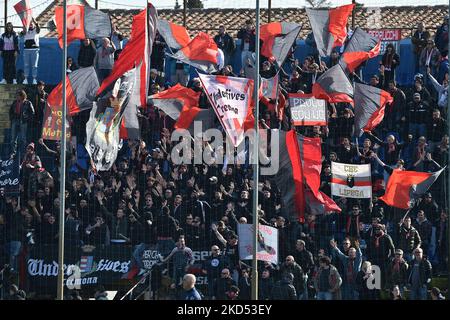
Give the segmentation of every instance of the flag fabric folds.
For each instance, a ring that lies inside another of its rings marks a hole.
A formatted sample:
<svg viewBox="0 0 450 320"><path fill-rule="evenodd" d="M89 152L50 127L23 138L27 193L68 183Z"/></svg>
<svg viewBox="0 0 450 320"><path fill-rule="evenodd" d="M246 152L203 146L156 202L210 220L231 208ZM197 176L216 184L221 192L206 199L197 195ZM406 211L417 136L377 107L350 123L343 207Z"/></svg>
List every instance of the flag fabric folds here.
<svg viewBox="0 0 450 320"><path fill-rule="evenodd" d="M112 31L111 20L108 14L98 10L96 10L87 5L75 4L67 5L67 46L73 41L77 39L83 39L87 38L94 39L109 37L111 37ZM58 38L61 49L63 46L63 24L64 14L62 5L55 8L55 21L58 33Z"/></svg>
<svg viewBox="0 0 450 320"><path fill-rule="evenodd" d="M153 43L156 34L157 16L157 12L154 6L149 3L148 9L142 11L133 17L132 30L130 39L119 56L113 67L111 74L103 81L97 93L99 94L108 88L113 82L119 78L126 72L132 69L136 66L140 67L139 75L140 99L140 105L146 105L148 94L148 82L150 63L147 59L151 56Z"/></svg>
<svg viewBox="0 0 450 320"><path fill-rule="evenodd" d="M282 206L286 214L290 219L304 221L305 212L310 212L314 214L322 214L326 212L335 211L342 211L328 196L319 191L320 186L321 156L320 139L300 136L293 130L289 131L279 131L279 171L274 177L276 184L280 190L282 197Z"/></svg>
<svg viewBox="0 0 450 320"><path fill-rule="evenodd" d="M222 76L213 76L198 74L202 85L215 112L227 135L236 148L244 139L244 132L248 124L244 123L252 117L252 101L254 84L252 79L241 78ZM254 127L254 119L253 124Z"/></svg>
<svg viewBox="0 0 450 320"><path fill-rule="evenodd" d="M350 4L331 9L317 9L305 8L313 31L314 37L320 56L325 57L330 55L333 48L343 45L344 42L347 35L347 29L346 27L349 15L350 15L355 5L354 4Z"/></svg>
<svg viewBox="0 0 450 320"><path fill-rule="evenodd" d="M29 0L22 0L13 6L19 16L23 25L27 30L32 20L32 11Z"/></svg>
<svg viewBox="0 0 450 320"><path fill-rule="evenodd" d="M200 92L196 92L177 83L177 85L157 94L150 96L151 101L155 107L159 108L170 117L176 121L175 125L175 129L187 129L192 133L194 126L194 121L198 121L202 123L202 129L206 130L214 126L215 115L212 109L202 109L198 107Z"/></svg>
<svg viewBox="0 0 450 320"><path fill-rule="evenodd" d="M158 31L165 41L169 48L175 49L177 50L182 48L188 45L191 40L189 35L187 31L184 27L165 20L160 19L158 22Z"/></svg>
<svg viewBox="0 0 450 320"><path fill-rule="evenodd" d="M287 22L274 22L267 24L261 26L261 33L260 38L263 42L261 49L261 54L273 62L276 62L280 68L289 53L301 29L301 26L295 23Z"/></svg>
<svg viewBox="0 0 450 320"><path fill-rule="evenodd" d="M201 32L184 47L179 50L174 54L165 53L169 56L175 59L192 66L206 73L211 73L217 71L218 58L217 60L218 49L217 45L211 37L205 33Z"/></svg>
<svg viewBox="0 0 450 320"><path fill-rule="evenodd" d="M397 169L394 170L388 181L385 194L381 197L379 199L385 202L387 205L402 209L412 209L415 203L431 186L438 178L445 168L443 168L438 171L433 173L410 171L404 171Z"/></svg>
<svg viewBox="0 0 450 320"><path fill-rule="evenodd" d="M99 85L98 79L94 67L88 67L86 68L79 69L72 72L66 76L66 91L68 114L72 116L84 110L91 109L93 105ZM56 86L49 95L47 101L48 105L54 110L62 111L62 82Z"/></svg>
<svg viewBox="0 0 450 320"><path fill-rule="evenodd" d="M393 103L393 98L389 93L381 89L372 86L356 83L354 93L355 131L355 135L361 136L364 131L371 131L384 119L384 112L386 104Z"/></svg>
<svg viewBox="0 0 450 320"><path fill-rule="evenodd" d="M273 100L277 99L278 93L279 76L275 75L274 77L266 79L261 77L260 79L262 95L268 99L273 99Z"/></svg>
<svg viewBox="0 0 450 320"><path fill-rule="evenodd" d="M374 57L379 54L381 45L381 41L377 38L372 36L361 29L357 28L352 35L339 61L343 69L351 73L361 64L365 61Z"/></svg>
<svg viewBox="0 0 450 320"><path fill-rule="evenodd" d="M336 64L321 75L313 85L312 92L316 99L324 99L330 103L345 102L353 103L353 98L354 90L352 84L345 73L340 65Z"/></svg>
<svg viewBox="0 0 450 320"><path fill-rule="evenodd" d="M110 169L117 157L118 152L120 148L120 128L124 113L130 103L130 99L136 82L136 68L125 74L115 82L113 89L95 102L90 114L90 118L86 125L86 149L91 158L95 168L99 171L105 171Z"/></svg>

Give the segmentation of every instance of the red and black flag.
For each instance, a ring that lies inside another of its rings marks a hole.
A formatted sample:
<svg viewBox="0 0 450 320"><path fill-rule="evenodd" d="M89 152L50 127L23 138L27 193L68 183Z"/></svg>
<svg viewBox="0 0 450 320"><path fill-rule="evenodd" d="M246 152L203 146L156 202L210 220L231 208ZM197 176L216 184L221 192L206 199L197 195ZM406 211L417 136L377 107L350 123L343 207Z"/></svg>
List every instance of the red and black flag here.
<svg viewBox="0 0 450 320"><path fill-rule="evenodd" d="M320 139L301 136L297 136L295 130L289 131L279 131L279 171L274 177L276 184L280 190L282 197L282 206L287 216L293 220L297 219L304 221L305 212L310 212L314 214L322 214L326 212L336 211L340 212L342 210L327 196L319 191L320 186L321 154Z"/></svg>
<svg viewBox="0 0 450 320"><path fill-rule="evenodd" d="M152 51L153 43L156 35L157 13L156 9L152 4L148 3L148 8L133 17L132 30L130 39L119 56L113 67L111 74L103 81L97 93L98 95L104 91L116 80L128 71L136 67L138 68L138 76L139 82L135 85L139 86L140 105L145 107L148 95L148 83L150 63L149 61Z"/></svg>
<svg viewBox="0 0 450 320"><path fill-rule="evenodd" d="M393 102L392 96L387 92L381 89L372 86L356 83L354 93L355 129L355 135L361 136L364 131L371 131L383 120L386 104L389 104Z"/></svg>
<svg viewBox="0 0 450 320"><path fill-rule="evenodd" d="M158 20L158 32L164 39L169 48L176 49L180 49L188 45L191 40L189 35L186 29L182 26L173 23L166 20Z"/></svg>
<svg viewBox="0 0 450 320"><path fill-rule="evenodd" d="M379 54L381 45L381 41L377 38L372 36L361 29L357 28L352 35L339 62L344 70L348 70L351 74L357 67L365 61L374 57Z"/></svg>
<svg viewBox="0 0 450 320"><path fill-rule="evenodd" d="M301 29L301 26L295 23L287 22L275 22L267 24L261 26L261 31L260 38L263 42L261 49L261 54L267 58L272 62L276 62L280 67L284 62L284 61L291 50L293 45L299 34Z"/></svg>
<svg viewBox="0 0 450 320"><path fill-rule="evenodd" d="M67 5L67 46L74 40L79 39L96 39L100 38L111 37L112 31L111 20L108 14L98 10L96 10L87 5L77 4ZM60 46L62 49L63 43L63 28L64 14L62 5L55 8L55 22L58 33L58 37Z"/></svg>
<svg viewBox="0 0 450 320"><path fill-rule="evenodd" d="M190 131L193 129L194 121L200 121L202 124L202 129L206 130L212 127L215 119L215 115L213 109L202 109L198 107L200 92L196 92L179 84L178 84L168 89L155 95L149 96L153 105L161 110L170 117L176 121L175 125L175 129L186 129Z"/></svg>
<svg viewBox="0 0 450 320"><path fill-rule="evenodd" d="M330 103L345 102L353 103L353 98L354 90L352 84L340 65L336 64L321 75L313 85L312 91L313 95L317 99L324 99Z"/></svg>
<svg viewBox="0 0 450 320"><path fill-rule="evenodd" d="M76 70L66 76L66 95L68 112L70 116L72 116L84 110L91 109L93 105L99 85L98 79L94 67L89 67ZM62 82L56 86L49 95L47 101L48 105L54 110L62 110Z"/></svg>
<svg viewBox="0 0 450 320"><path fill-rule="evenodd" d="M32 11L29 0L22 0L13 6L19 16L22 22L23 25L27 30L32 20Z"/></svg>
<svg viewBox="0 0 450 320"><path fill-rule="evenodd" d="M343 45L347 35L347 24L348 18L356 4L350 4L331 9L316 9L306 8L306 12L308 16L320 56L324 57L330 55L333 48Z"/></svg>
<svg viewBox="0 0 450 320"><path fill-rule="evenodd" d="M201 70L206 73L211 73L217 71L218 58L217 60L218 49L217 45L211 37L205 33L201 32L184 47L179 50L174 54L166 54L175 59Z"/></svg>
<svg viewBox="0 0 450 320"><path fill-rule="evenodd" d="M410 171L404 171L397 169L395 169L389 178L385 194L380 199L390 206L402 209L411 209L414 205L417 199L419 199L431 186L438 178L445 168L433 173Z"/></svg>

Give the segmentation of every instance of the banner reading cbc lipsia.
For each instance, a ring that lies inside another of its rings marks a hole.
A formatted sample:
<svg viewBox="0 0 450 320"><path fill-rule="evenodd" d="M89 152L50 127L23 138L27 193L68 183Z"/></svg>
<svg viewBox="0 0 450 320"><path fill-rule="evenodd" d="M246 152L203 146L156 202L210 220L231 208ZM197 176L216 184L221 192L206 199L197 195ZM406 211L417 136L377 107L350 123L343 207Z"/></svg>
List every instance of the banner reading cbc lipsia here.
<svg viewBox="0 0 450 320"><path fill-rule="evenodd" d="M332 162L331 166L332 174L332 182L331 187L332 195L335 196L349 198L372 198L371 169L370 164L356 165Z"/></svg>
<svg viewBox="0 0 450 320"><path fill-rule="evenodd" d="M257 259L263 261L267 261L278 265L278 229L264 225L259 225ZM253 244L252 240L253 230L253 225L249 224L238 224L239 250L239 258L242 260L251 260L253 257Z"/></svg>
<svg viewBox="0 0 450 320"><path fill-rule="evenodd" d="M289 101L291 112L291 116L295 126L324 126L327 124L326 113L326 105L325 100L319 99L314 98L312 94L289 94Z"/></svg>
<svg viewBox="0 0 450 320"><path fill-rule="evenodd" d="M251 104L254 85L253 80L241 78L222 76L212 76L199 74L199 77L208 97L209 100L215 111L217 116L231 141L236 148L244 140L244 123L246 119L252 112Z"/></svg>

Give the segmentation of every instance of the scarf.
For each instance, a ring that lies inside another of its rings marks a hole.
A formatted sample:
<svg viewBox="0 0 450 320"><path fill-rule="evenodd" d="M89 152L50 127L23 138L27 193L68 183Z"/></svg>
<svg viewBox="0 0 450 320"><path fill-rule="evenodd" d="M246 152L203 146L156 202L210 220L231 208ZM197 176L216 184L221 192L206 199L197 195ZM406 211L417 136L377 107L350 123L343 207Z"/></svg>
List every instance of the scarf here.
<svg viewBox="0 0 450 320"><path fill-rule="evenodd" d="M347 219L346 232L349 233L350 231L350 229L352 221L352 216L349 216ZM361 216L357 215L355 220L357 233L359 236L359 217Z"/></svg>
<svg viewBox="0 0 450 320"><path fill-rule="evenodd" d="M375 243L375 247L378 248L379 248L380 244L380 241L379 241L382 236L384 236L384 232L382 230L379 236L375 235L374 237Z"/></svg>
<svg viewBox="0 0 450 320"><path fill-rule="evenodd" d="M394 55L393 53L389 54L387 52L385 62L384 64L386 72L387 71L391 71L392 63L392 62Z"/></svg>
<svg viewBox="0 0 450 320"><path fill-rule="evenodd" d="M397 260L399 261L394 261L394 265L393 268L394 272L398 273L399 271L400 273L400 264L401 260Z"/></svg>
<svg viewBox="0 0 450 320"><path fill-rule="evenodd" d="M388 144L388 153L391 153L396 151L396 148L395 143L390 143L392 144Z"/></svg>

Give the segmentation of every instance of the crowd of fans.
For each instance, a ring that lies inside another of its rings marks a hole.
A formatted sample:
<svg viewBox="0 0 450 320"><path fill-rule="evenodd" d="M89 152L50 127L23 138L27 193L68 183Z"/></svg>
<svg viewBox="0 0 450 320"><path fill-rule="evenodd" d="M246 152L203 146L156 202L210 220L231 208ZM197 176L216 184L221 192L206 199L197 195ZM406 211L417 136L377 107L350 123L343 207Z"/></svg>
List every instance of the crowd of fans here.
<svg viewBox="0 0 450 320"><path fill-rule="evenodd" d="M59 193L59 143L44 142L40 137L46 98L45 84L37 81L36 69L39 49L39 26L33 22L29 30L24 30L26 67L30 65L36 90L19 91L10 108L12 157L21 161L20 197L0 195L0 236L3 262L13 274L18 272L21 254L38 245L56 245L58 240L59 197L65 196L65 250L86 245L101 246L127 245L137 248L143 244L155 244L170 271L172 290L182 283L184 299L250 299L252 273L248 261L239 260L237 224L253 222L252 201L252 165L174 165L169 157L176 142L170 139L176 121L151 105L141 107L139 116L142 140L126 141L111 171L97 172L79 149L86 141L85 124L90 112L82 112L71 120L71 131L78 144L71 144L67 154L68 179L64 196ZM387 206L378 199L384 192L389 176L393 169L433 172L447 165L449 146L448 128L446 123L448 74L448 17L433 39L420 22L412 38L417 73L411 86L400 88L395 83L395 70L402 61L391 44L381 58L379 72L371 76L370 85L386 89L395 99L386 109L385 119L375 131L364 135L357 145L353 137L354 113L352 105L341 103L328 105L329 126L292 127L289 106L282 112L276 108L274 100L261 100L260 124L267 128L286 130L294 129L307 136L318 137L322 140L323 161L320 190L331 196L331 161L372 165L373 197L369 199L333 198L343 211L318 216L307 213L304 223L292 219L281 203L281 195L270 177L261 177L258 217L260 223L278 228L279 237L279 265L259 262L259 299L405 299L443 298L438 288L434 288L428 296L432 278L448 271L448 226L447 171L443 174L430 190L405 217L406 211ZM311 93L312 84L325 70L338 62L340 50L334 51L330 58L320 62L311 32L306 41L310 53L302 63L290 55L280 72L281 93L286 97L288 93ZM179 82L201 93L199 107L211 108L198 78L189 79L189 66L179 62L172 64L174 69L165 75L166 45L159 33L154 42L151 66L150 90L153 95ZM122 46L120 32L115 28L115 37L97 42L89 39L82 41L77 61L69 57L67 72L95 65L100 81L109 75ZM256 39L252 21L239 31L242 68L236 72L230 63L236 49L235 41L222 26L214 39L224 54L225 65L220 74L251 77ZM17 37L10 24L0 41L6 83L16 83L15 57L19 54ZM192 251L211 248L211 256L202 263L202 273L207 279L205 290L195 290L195 277L188 272L195 261ZM268 61L262 61L261 77L270 78L279 71ZM17 286L11 286L10 299L26 298ZM46 169L41 158L53 157L54 167ZM352 75L354 81L362 81L363 66ZM376 268L381 271L380 287L371 288L367 283L378 283Z"/></svg>

